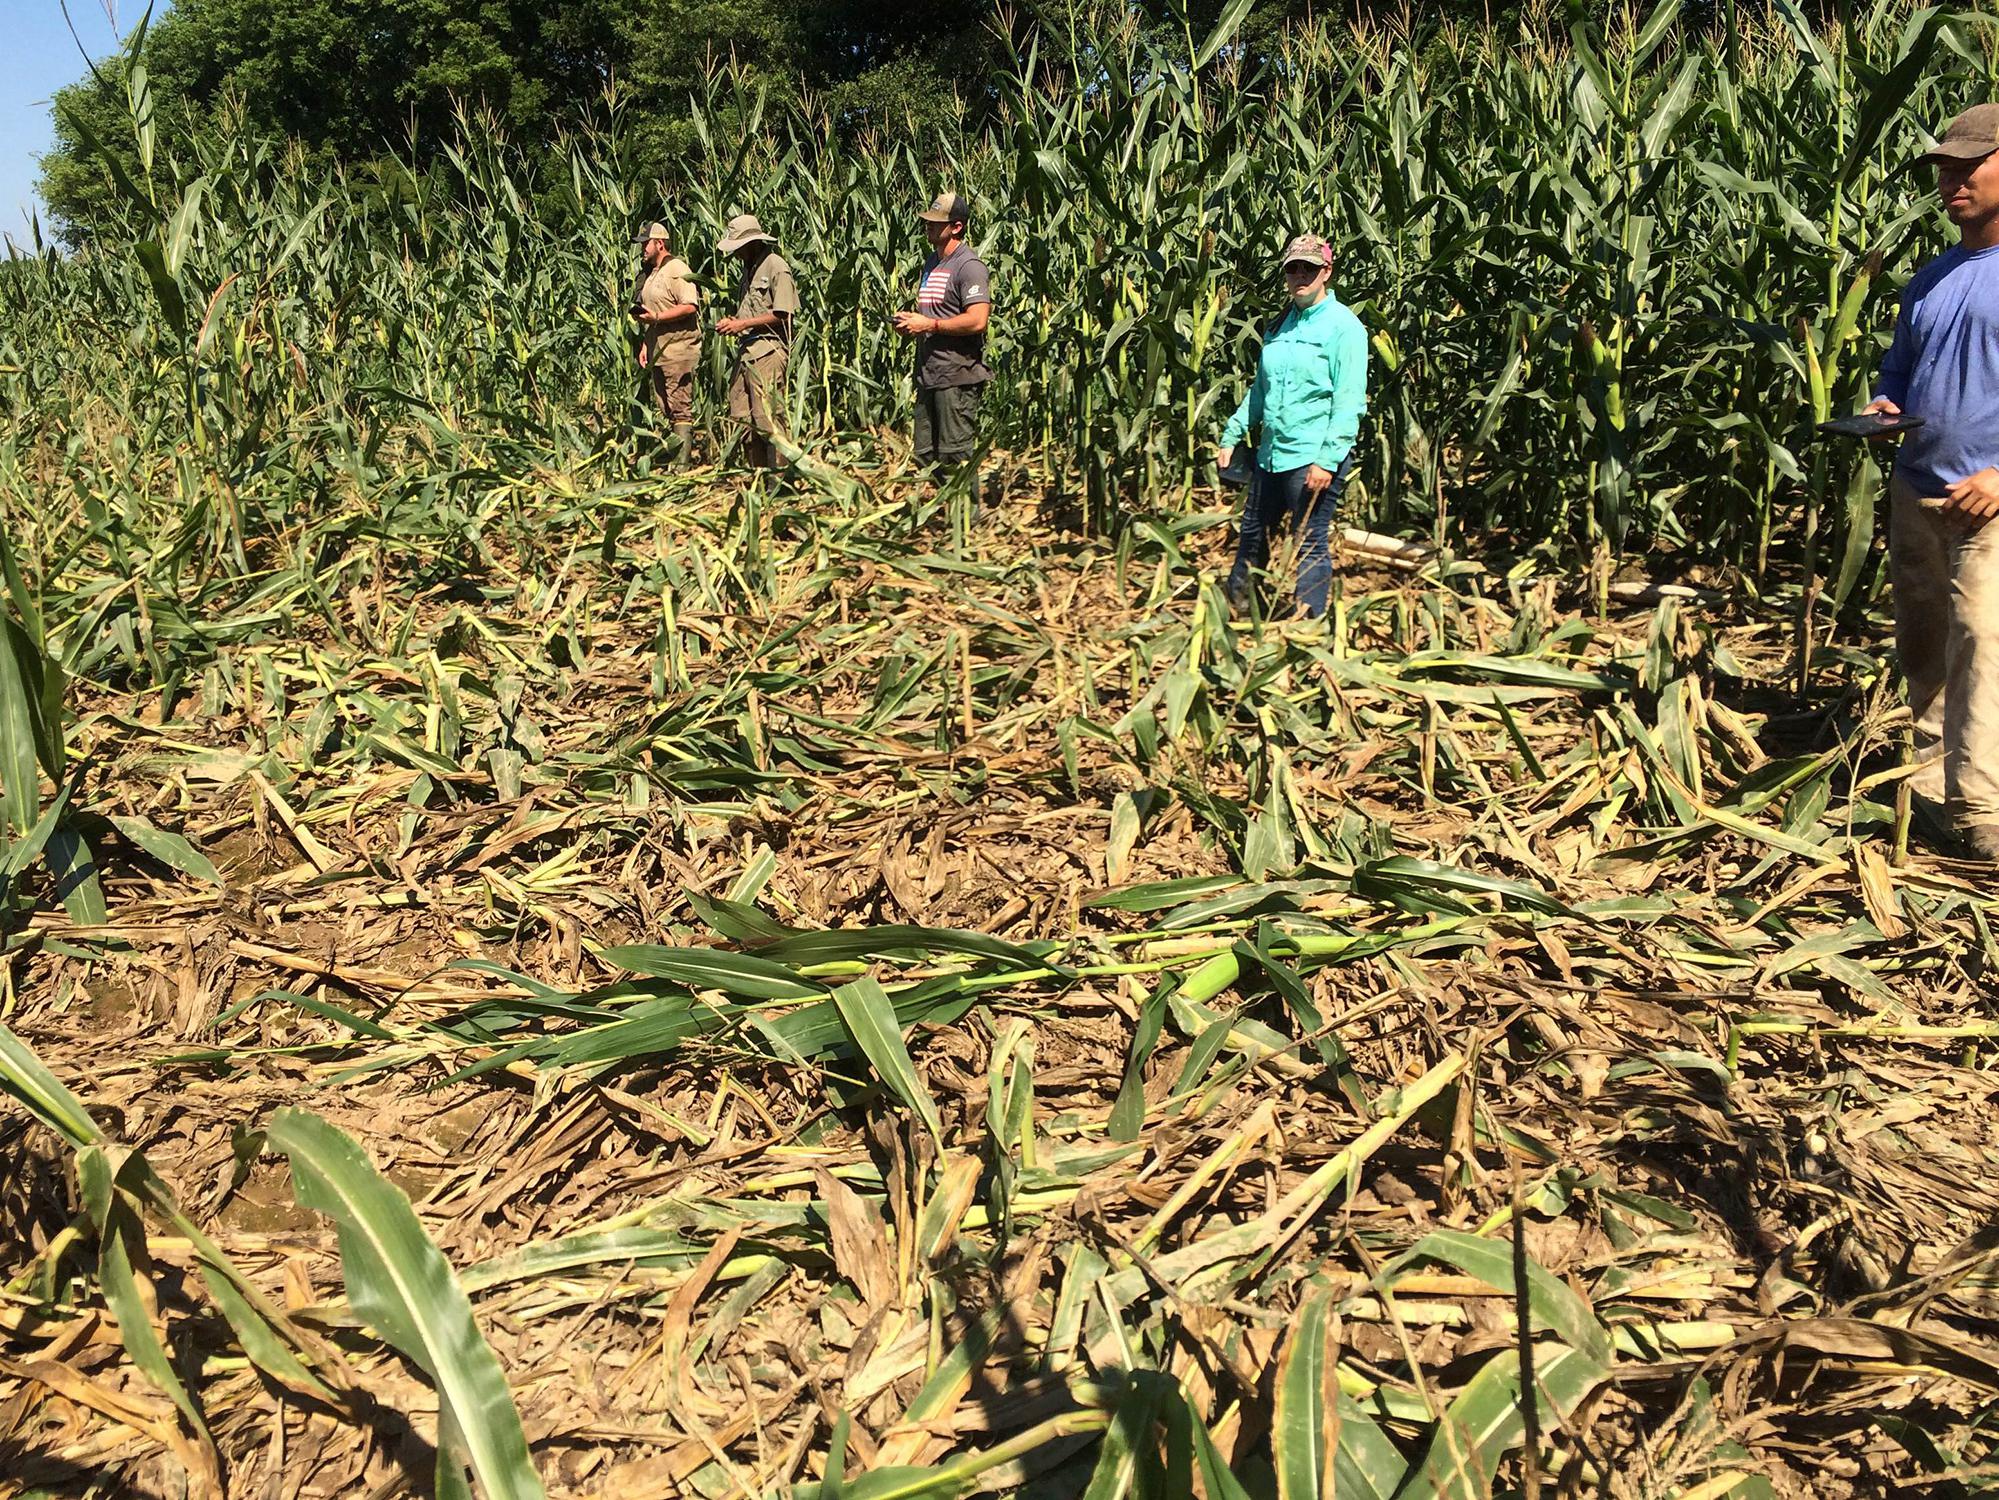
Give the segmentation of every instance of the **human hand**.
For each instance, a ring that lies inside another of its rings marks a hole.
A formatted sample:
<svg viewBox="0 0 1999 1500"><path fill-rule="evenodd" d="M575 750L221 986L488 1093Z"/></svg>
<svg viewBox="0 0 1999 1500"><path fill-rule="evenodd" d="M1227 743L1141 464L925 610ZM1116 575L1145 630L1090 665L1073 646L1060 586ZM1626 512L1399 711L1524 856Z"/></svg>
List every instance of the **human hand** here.
<svg viewBox="0 0 1999 1500"><path fill-rule="evenodd" d="M1879 414L1893 416L1901 416L1901 408L1892 400L1884 396L1876 398L1863 408L1861 414ZM1886 442L1896 440L1901 434L1891 433L1868 437L1867 442Z"/></svg>
<svg viewBox="0 0 1999 1500"><path fill-rule="evenodd" d="M1307 494L1316 497L1323 493L1332 482L1333 476L1332 472L1317 464L1313 464L1308 469L1304 482L1304 487Z"/></svg>
<svg viewBox="0 0 1999 1500"><path fill-rule="evenodd" d="M1977 531L1999 514L1999 466L1986 468L1946 487L1944 511L1967 530Z"/></svg>
<svg viewBox="0 0 1999 1500"><path fill-rule="evenodd" d="M717 333L732 336L739 332L742 320L735 317L725 317L718 320L714 326Z"/></svg>
<svg viewBox="0 0 1999 1500"><path fill-rule="evenodd" d="M1228 469L1233 462L1235 450L1234 445L1218 446L1215 456L1215 462L1218 469Z"/></svg>
<svg viewBox="0 0 1999 1500"><path fill-rule="evenodd" d="M639 364L642 369L647 367L648 363L647 347L642 343L638 347L637 355Z"/></svg>
<svg viewBox="0 0 1999 1500"><path fill-rule="evenodd" d="M905 335L914 336L935 331L936 320L914 312L903 310L895 313L892 320L896 331Z"/></svg>

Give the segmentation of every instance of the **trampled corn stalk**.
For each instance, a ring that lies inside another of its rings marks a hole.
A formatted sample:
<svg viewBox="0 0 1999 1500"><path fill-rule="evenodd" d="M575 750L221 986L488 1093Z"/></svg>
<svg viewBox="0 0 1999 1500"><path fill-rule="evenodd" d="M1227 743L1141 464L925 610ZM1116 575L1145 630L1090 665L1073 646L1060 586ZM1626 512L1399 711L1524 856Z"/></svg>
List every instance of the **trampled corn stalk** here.
<svg viewBox="0 0 1999 1500"><path fill-rule="evenodd" d="M901 427L909 413L909 352L887 315L908 302L922 249L912 211L944 183L966 192L997 289L989 427L996 446L1043 453L1095 523L1184 504L1281 302L1272 253L1296 228L1324 229L1339 248L1336 286L1373 330L1372 394L1352 508L1375 525L1511 539L1601 561L1663 545L1764 569L1774 537L1803 536L1810 570L1829 545L1836 601L1867 577L1872 503L1855 456L1809 453L1810 422L1864 396L1897 285L1941 232L1922 183L1892 173L1938 123L1999 76L1992 25L1889 1L1822 32L1782 0L1715 37L1667 2L1638 22L1555 33L1532 19L1519 34L1302 27L1252 52L1233 6L1212 32L1162 43L1113 16L1024 34L986 115L929 135L847 139L814 98L761 92L740 72L718 71L695 106L697 148L661 181L640 171L616 103L533 156L469 116L460 141L402 163L313 172L296 149L244 139L224 117L159 145L141 68L128 73L132 140L101 143L123 175L130 242L10 260L0 281L10 327L0 374L18 453L46 451L62 475L44 503L7 484L9 519L28 571L77 544L115 557L132 588L76 605L96 628L68 633L71 670L101 662L170 677L169 656L205 653L223 601L314 609L388 551L475 570L517 512L497 497L515 475L546 472L582 496L645 473L649 451L623 314L634 222L662 215L714 298L728 297L736 268L712 248L727 213L752 209L776 231L805 289L789 398L799 435ZM144 452L136 463L108 451L118 432ZM711 339L709 401L728 354Z"/></svg>

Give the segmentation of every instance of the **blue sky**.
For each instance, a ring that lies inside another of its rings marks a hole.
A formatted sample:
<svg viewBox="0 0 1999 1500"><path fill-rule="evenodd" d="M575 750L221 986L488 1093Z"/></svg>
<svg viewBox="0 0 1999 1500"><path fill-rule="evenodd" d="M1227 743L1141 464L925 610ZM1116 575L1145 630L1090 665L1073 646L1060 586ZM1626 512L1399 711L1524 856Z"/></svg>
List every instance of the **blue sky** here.
<svg viewBox="0 0 1999 1500"><path fill-rule="evenodd" d="M0 65L0 234L27 243L29 210L39 207L33 195L38 156L52 145L49 102L56 89L87 74L77 43L79 37L94 59L116 52L118 41L145 13L144 0L69 0L69 16L76 29L73 38L58 0L0 0L0 35L7 37L5 63Z"/></svg>

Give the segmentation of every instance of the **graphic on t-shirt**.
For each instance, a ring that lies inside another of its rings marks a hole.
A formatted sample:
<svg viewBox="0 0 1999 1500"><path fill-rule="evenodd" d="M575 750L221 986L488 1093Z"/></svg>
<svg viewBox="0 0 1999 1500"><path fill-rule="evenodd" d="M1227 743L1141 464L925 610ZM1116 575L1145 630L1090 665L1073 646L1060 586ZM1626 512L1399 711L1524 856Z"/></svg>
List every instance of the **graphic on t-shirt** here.
<svg viewBox="0 0 1999 1500"><path fill-rule="evenodd" d="M941 264L928 271L919 287L917 302L919 312L926 316L936 316L940 313L950 281L951 269Z"/></svg>

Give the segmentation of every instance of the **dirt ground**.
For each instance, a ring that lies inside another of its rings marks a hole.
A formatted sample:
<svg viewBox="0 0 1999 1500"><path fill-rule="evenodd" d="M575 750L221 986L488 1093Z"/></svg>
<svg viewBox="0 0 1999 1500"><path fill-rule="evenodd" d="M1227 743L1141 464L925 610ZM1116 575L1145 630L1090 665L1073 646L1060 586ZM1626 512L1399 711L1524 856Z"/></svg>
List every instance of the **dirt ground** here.
<svg viewBox="0 0 1999 1500"><path fill-rule="evenodd" d="M1135 1368L1169 1373L1254 1493L1266 1481L1291 1329L1330 1297L1341 1389L1421 1479L1520 1342L1513 1293L1481 1277L1465 1238L1525 1251L1608 1343L1594 1377L1541 1395L1543 1493L1830 1496L1973 1492L1999 1363L1991 1299L1999 1237L1991 880L1899 806L1898 708L1877 639L1844 642L1794 700L1783 624L1734 599L1597 620L1555 580L1396 572L1348 555L1335 616L1321 629L1220 619L1199 582L1226 562L1219 527L1128 550L1057 535L1017 504L984 523L962 559L938 536L880 540L800 506L763 517L762 576L733 584L727 517L630 537L618 557L519 558L471 588L353 589L332 625L228 646L177 701L83 685L76 705L90 807L181 833L222 879L179 872L116 833L101 841L110 926L77 929L43 880L10 940L3 1017L120 1146L140 1153L240 1270L341 1363L339 1399L307 1399L246 1361L200 1279L189 1239L149 1223L154 1317L202 1423L136 1368L101 1295L67 1146L10 1104L0 1116L0 1495L391 1496L430 1490L438 1399L427 1373L364 1329L347 1303L337 1238L259 1134L280 1106L311 1109L358 1140L461 1275L551 1495L754 1494L819 1479L843 1413L848 1469L957 1461L1048 1434L966 1482L1025 1495L1081 1494L1099 1455L1091 1395ZM897 993L969 973L958 1013L912 1024L907 1047L939 1118L934 1139L844 1042L809 1051L739 1016L661 1045L620 1032L599 1053L559 1047L673 988L632 989L616 945L804 952L726 930L749 907L790 931L914 926L1033 944L1043 965L887 938L828 982L866 970ZM1509 1493L1529 1480L1520 1434L1496 1433L1485 1470ZM937 1379L949 1350L971 1347L962 1381ZM1235 979L1206 993L1197 976L1233 959Z"/></svg>

